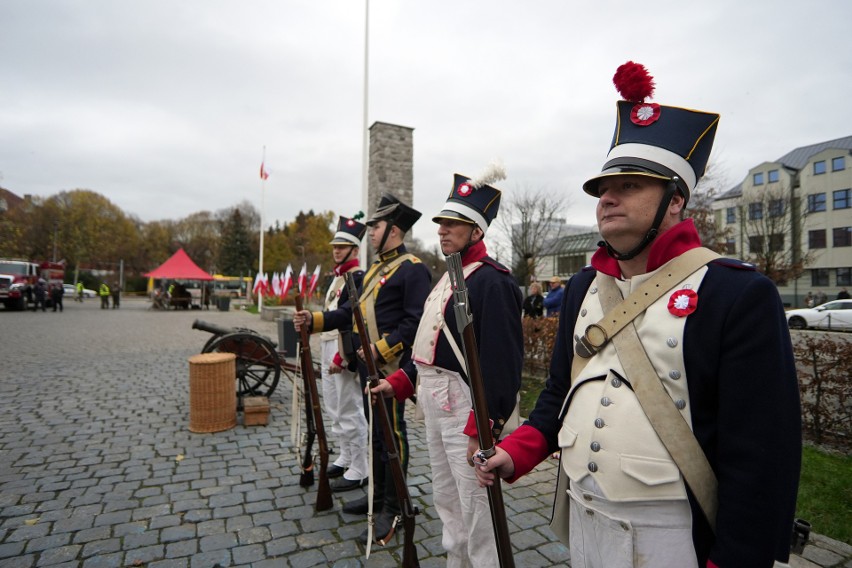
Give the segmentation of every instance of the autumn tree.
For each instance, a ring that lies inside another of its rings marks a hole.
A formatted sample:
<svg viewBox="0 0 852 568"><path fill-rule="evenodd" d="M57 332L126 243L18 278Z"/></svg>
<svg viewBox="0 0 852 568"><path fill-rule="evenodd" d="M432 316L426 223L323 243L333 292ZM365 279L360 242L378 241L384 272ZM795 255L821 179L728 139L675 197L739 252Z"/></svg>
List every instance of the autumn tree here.
<svg viewBox="0 0 852 568"><path fill-rule="evenodd" d="M513 192L504 192L499 214L496 220L496 224L511 255L512 271L519 283L527 283L535 273L535 267L540 258L546 253L548 245L560 237L565 226L564 213L570 202L566 192L554 192L543 188L535 189L525 187Z"/></svg>
<svg viewBox="0 0 852 568"><path fill-rule="evenodd" d="M317 214L311 209L307 213L300 211L295 220L287 224L277 231L271 228L265 232L264 243L264 270L270 272L283 272L290 263L297 272L305 262L310 269L318 264L325 265L328 269L330 263L329 259L330 253L329 243L333 235L332 224L336 219L336 215L330 211Z"/></svg>

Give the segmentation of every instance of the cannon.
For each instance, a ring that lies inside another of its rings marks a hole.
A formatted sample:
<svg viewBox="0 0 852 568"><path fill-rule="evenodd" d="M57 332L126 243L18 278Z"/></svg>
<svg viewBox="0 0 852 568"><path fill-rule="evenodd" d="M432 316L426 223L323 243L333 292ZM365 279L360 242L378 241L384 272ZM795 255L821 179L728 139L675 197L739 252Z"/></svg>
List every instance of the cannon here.
<svg viewBox="0 0 852 568"><path fill-rule="evenodd" d="M246 396L260 396L271 397L279 381L283 364L282 358L277 350L277 343L249 328L227 328L196 319L192 325L192 329L198 329L212 334L203 347L202 353L220 352L236 354L236 383L237 395L240 400Z"/></svg>

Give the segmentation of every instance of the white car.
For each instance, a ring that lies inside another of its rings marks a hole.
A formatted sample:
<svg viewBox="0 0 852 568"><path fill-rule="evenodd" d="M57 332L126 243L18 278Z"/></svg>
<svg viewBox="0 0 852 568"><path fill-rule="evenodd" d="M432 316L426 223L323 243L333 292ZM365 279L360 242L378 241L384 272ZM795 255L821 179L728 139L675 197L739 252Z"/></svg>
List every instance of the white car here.
<svg viewBox="0 0 852 568"><path fill-rule="evenodd" d="M71 284L63 284L64 292L64 296L73 298L77 297L77 292L75 286ZM93 298L97 296L97 293L93 290L84 288L83 292L84 298Z"/></svg>
<svg viewBox="0 0 852 568"><path fill-rule="evenodd" d="M787 323L791 329L805 329L809 328L839 330L852 330L852 298L842 300L833 300L812 308L797 309L786 312Z"/></svg>

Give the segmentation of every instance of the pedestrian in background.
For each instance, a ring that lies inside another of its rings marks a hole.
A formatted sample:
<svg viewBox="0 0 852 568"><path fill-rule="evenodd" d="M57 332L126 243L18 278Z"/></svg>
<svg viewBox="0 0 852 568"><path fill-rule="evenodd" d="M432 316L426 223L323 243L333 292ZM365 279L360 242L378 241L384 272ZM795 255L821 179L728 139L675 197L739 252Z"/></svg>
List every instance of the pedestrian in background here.
<svg viewBox="0 0 852 568"><path fill-rule="evenodd" d="M548 294L544 299L543 304L547 311L547 317L557 317L559 316L564 294L564 287L561 280L557 275L550 278L550 290Z"/></svg>
<svg viewBox="0 0 852 568"><path fill-rule="evenodd" d="M112 309L116 309L120 308L120 304L121 288L117 281L111 291L113 302Z"/></svg>
<svg viewBox="0 0 852 568"><path fill-rule="evenodd" d="M40 306L43 312L46 311L46 299L48 291L45 280L40 278L39 278L33 289L34 301L35 301L33 311L38 311Z"/></svg>
<svg viewBox="0 0 852 568"><path fill-rule="evenodd" d="M58 307L58 309L61 313L63 310L63 303L64 289L61 283L57 283L59 284L54 284L51 290L51 297L53 305L53 311L56 312Z"/></svg>
<svg viewBox="0 0 852 568"><path fill-rule="evenodd" d="M529 295L523 300L522 311L524 317L537 318L543 317L544 313L544 298L541 291L541 285L537 282L531 282L529 289Z"/></svg>
<svg viewBox="0 0 852 568"><path fill-rule="evenodd" d="M99 289L99 294L101 301L101 309L109 309L110 288L105 282L101 282Z"/></svg>

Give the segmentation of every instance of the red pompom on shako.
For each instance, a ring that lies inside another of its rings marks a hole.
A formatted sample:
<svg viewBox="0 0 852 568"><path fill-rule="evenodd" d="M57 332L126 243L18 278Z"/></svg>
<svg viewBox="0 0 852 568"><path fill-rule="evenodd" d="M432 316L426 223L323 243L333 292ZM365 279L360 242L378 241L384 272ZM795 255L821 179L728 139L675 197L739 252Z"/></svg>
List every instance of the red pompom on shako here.
<svg viewBox="0 0 852 568"><path fill-rule="evenodd" d="M646 98L652 98L655 86L654 79L648 72L644 65L630 61L620 66L619 66L613 78L613 82L624 100L635 102L644 102Z"/></svg>

